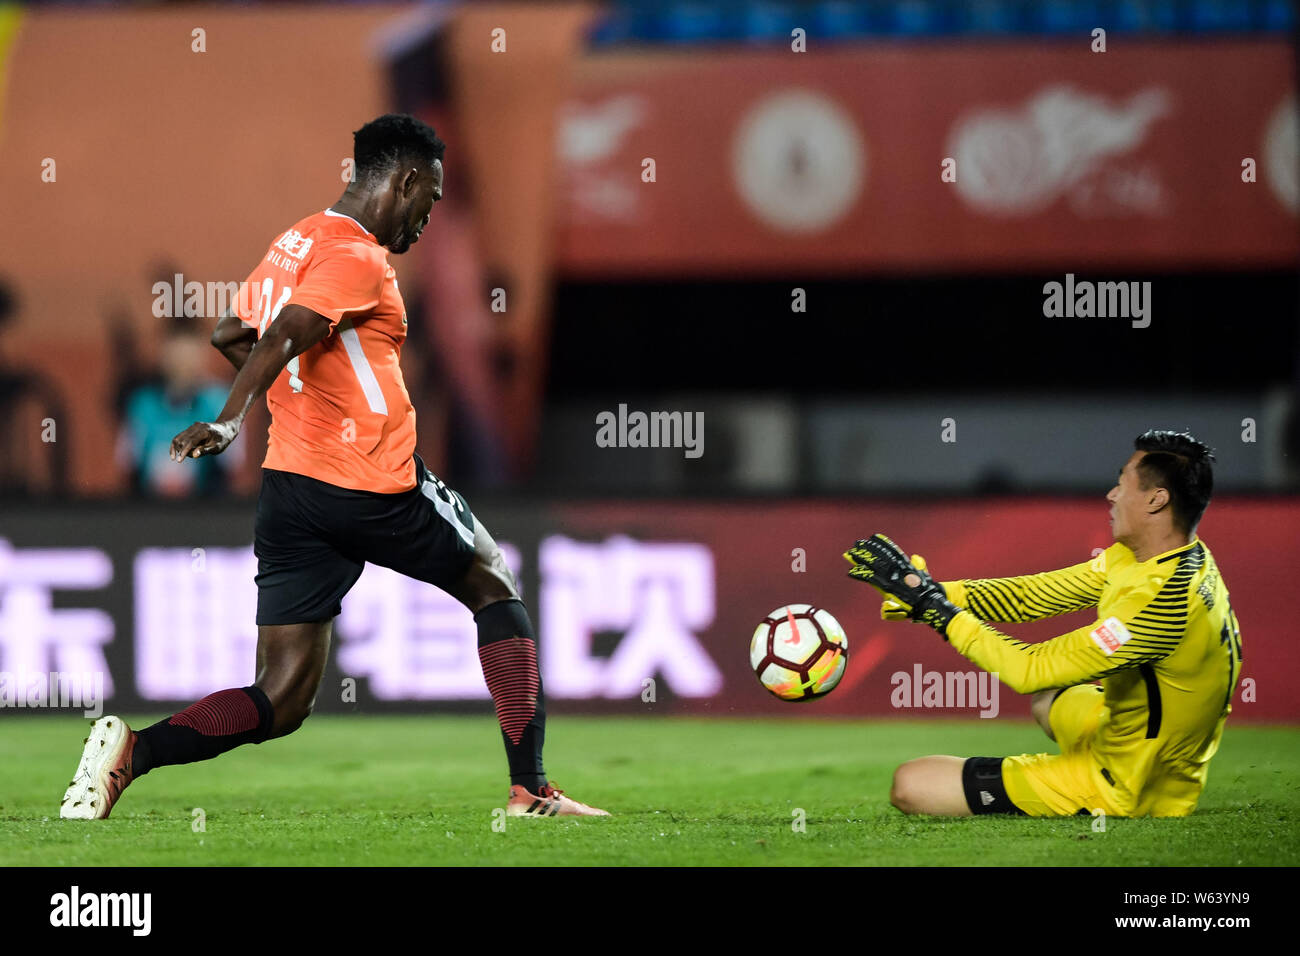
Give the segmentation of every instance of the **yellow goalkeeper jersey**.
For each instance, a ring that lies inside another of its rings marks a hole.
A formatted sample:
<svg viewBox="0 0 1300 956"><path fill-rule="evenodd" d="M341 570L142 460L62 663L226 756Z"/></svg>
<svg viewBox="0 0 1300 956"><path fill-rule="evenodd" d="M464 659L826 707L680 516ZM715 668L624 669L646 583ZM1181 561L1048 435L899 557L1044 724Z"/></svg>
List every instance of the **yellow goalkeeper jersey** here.
<svg viewBox="0 0 1300 956"><path fill-rule="evenodd" d="M946 638L962 654L1021 694L1100 680L1105 693L1101 721L1089 747L1097 771L1109 786L1111 811L1123 816L1176 816L1192 813L1206 780L1209 761L1217 749L1242 664L1241 637L1227 589L1207 546L1195 541L1140 563L1124 544L1116 543L1091 561L1060 570L1011 578L944 582L950 601L966 610L952 618ZM1096 606L1097 621L1036 645L1018 641L984 623L1033 621Z"/></svg>

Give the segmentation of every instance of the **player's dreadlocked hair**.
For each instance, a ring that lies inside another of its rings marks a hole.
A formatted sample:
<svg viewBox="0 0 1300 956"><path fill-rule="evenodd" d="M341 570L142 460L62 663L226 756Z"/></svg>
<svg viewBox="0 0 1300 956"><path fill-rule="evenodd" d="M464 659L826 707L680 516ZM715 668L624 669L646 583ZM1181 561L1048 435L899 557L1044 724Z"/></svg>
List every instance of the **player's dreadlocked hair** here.
<svg viewBox="0 0 1300 956"><path fill-rule="evenodd" d="M1210 500L1213 490L1212 464L1216 459L1211 449L1188 433L1153 429L1145 432L1134 440L1135 450L1147 452L1136 466L1142 488L1163 487L1169 492L1175 524L1184 532L1190 534L1197 526Z"/></svg>
<svg viewBox="0 0 1300 956"><path fill-rule="evenodd" d="M357 180L363 182L391 172L400 163L413 160L428 167L443 158L445 145L430 126L407 114L386 114L373 120L354 132L354 156Z"/></svg>

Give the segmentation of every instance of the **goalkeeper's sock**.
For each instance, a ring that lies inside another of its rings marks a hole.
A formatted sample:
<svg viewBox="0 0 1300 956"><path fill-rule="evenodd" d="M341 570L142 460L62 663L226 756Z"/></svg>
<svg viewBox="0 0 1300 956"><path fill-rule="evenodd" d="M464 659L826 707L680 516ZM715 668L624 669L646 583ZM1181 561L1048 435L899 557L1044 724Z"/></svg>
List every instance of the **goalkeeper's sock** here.
<svg viewBox="0 0 1300 956"><path fill-rule="evenodd" d="M494 603L480 610L475 616L478 632L479 656L487 685L493 699L507 754L511 783L525 787L531 793L536 795L547 782L542 761L545 726L544 700L537 658L535 633L523 603L515 598Z"/></svg>
<svg viewBox="0 0 1300 956"><path fill-rule="evenodd" d="M194 762L212 758L243 744L264 742L271 732L274 716L272 705L261 688L251 686L219 691L204 698L178 713L138 732L132 756L132 774L136 779L156 767Z"/></svg>

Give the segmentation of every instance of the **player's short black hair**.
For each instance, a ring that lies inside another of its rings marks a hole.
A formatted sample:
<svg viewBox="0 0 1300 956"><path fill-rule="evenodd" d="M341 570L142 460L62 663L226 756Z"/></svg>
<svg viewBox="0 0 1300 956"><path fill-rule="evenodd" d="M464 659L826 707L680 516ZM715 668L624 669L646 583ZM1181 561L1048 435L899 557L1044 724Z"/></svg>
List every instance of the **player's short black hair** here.
<svg viewBox="0 0 1300 956"><path fill-rule="evenodd" d="M411 161L431 167L435 160L441 161L444 155L445 145L430 126L407 114L386 114L367 123L354 133L354 156L357 180L363 182L391 172L400 163Z"/></svg>
<svg viewBox="0 0 1300 956"><path fill-rule="evenodd" d="M1142 488L1164 487L1169 493L1175 523L1184 533L1191 533L1197 526L1210 500L1213 490L1212 463L1216 460L1212 450L1187 432L1151 429L1138 436L1134 443L1135 450L1146 453L1136 466Z"/></svg>

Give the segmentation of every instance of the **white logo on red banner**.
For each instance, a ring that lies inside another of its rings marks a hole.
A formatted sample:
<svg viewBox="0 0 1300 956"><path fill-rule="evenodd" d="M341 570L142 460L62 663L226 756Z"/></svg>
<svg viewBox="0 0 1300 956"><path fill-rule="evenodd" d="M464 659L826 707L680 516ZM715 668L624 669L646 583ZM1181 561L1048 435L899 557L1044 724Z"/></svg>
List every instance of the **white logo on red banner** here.
<svg viewBox="0 0 1300 956"><path fill-rule="evenodd" d="M733 147L732 166L738 192L748 207L763 223L779 231L804 234L824 230L845 216L857 200L866 177L867 152L854 117L833 100L818 92L787 90L762 99L740 120Z"/></svg>
<svg viewBox="0 0 1300 956"><path fill-rule="evenodd" d="M113 565L106 553L96 548L12 548L5 539L0 539L0 674L7 675L11 691L15 675L103 674L103 695L112 696L113 684L103 648L114 638L114 621L104 610L86 607L59 607L55 591L100 590L113 582ZM43 702L49 701L38 685L28 700Z"/></svg>
<svg viewBox="0 0 1300 956"><path fill-rule="evenodd" d="M135 643L134 653L136 684L140 696L148 700L192 700L223 688L247 686L256 676L256 560L251 547L145 548L138 552L134 561Z"/></svg>
<svg viewBox="0 0 1300 956"><path fill-rule="evenodd" d="M696 636L714 621L715 583L713 556L706 545L683 542L640 542L618 534L601 543L578 542L559 535L546 538L540 546L541 593L540 597L543 681L549 695L571 698L635 698L642 692L644 679L661 675L669 688L681 697L708 697L722 690L723 676ZM612 651L601 653L594 645L597 635L616 638Z"/></svg>
<svg viewBox="0 0 1300 956"><path fill-rule="evenodd" d="M957 161L957 191L967 203L991 214L1024 215L1039 211L1065 196L1080 215L1134 213L1157 215L1166 212L1163 188L1153 169L1143 166L1125 166L1118 162L1140 146L1154 121L1168 112L1171 95L1164 88L1152 87L1133 94L1123 106L1112 106L1103 96L1086 93L1067 86L1055 86L1036 94L1018 111L994 108L966 114L957 120L950 135L948 151Z"/></svg>
<svg viewBox="0 0 1300 956"><path fill-rule="evenodd" d="M636 218L639 180L629 181L624 166L616 161L629 133L645 123L649 110L647 99L639 95L627 94L610 97L591 105L575 101L564 104L560 111L557 126L557 154L569 201L556 206L558 213L575 221L598 220L629 223Z"/></svg>
<svg viewBox="0 0 1300 956"><path fill-rule="evenodd" d="M1288 210L1294 212L1300 209L1300 135L1297 125L1297 104L1294 97L1288 97L1281 102L1272 116L1265 138L1264 146L1267 178L1276 196Z"/></svg>

